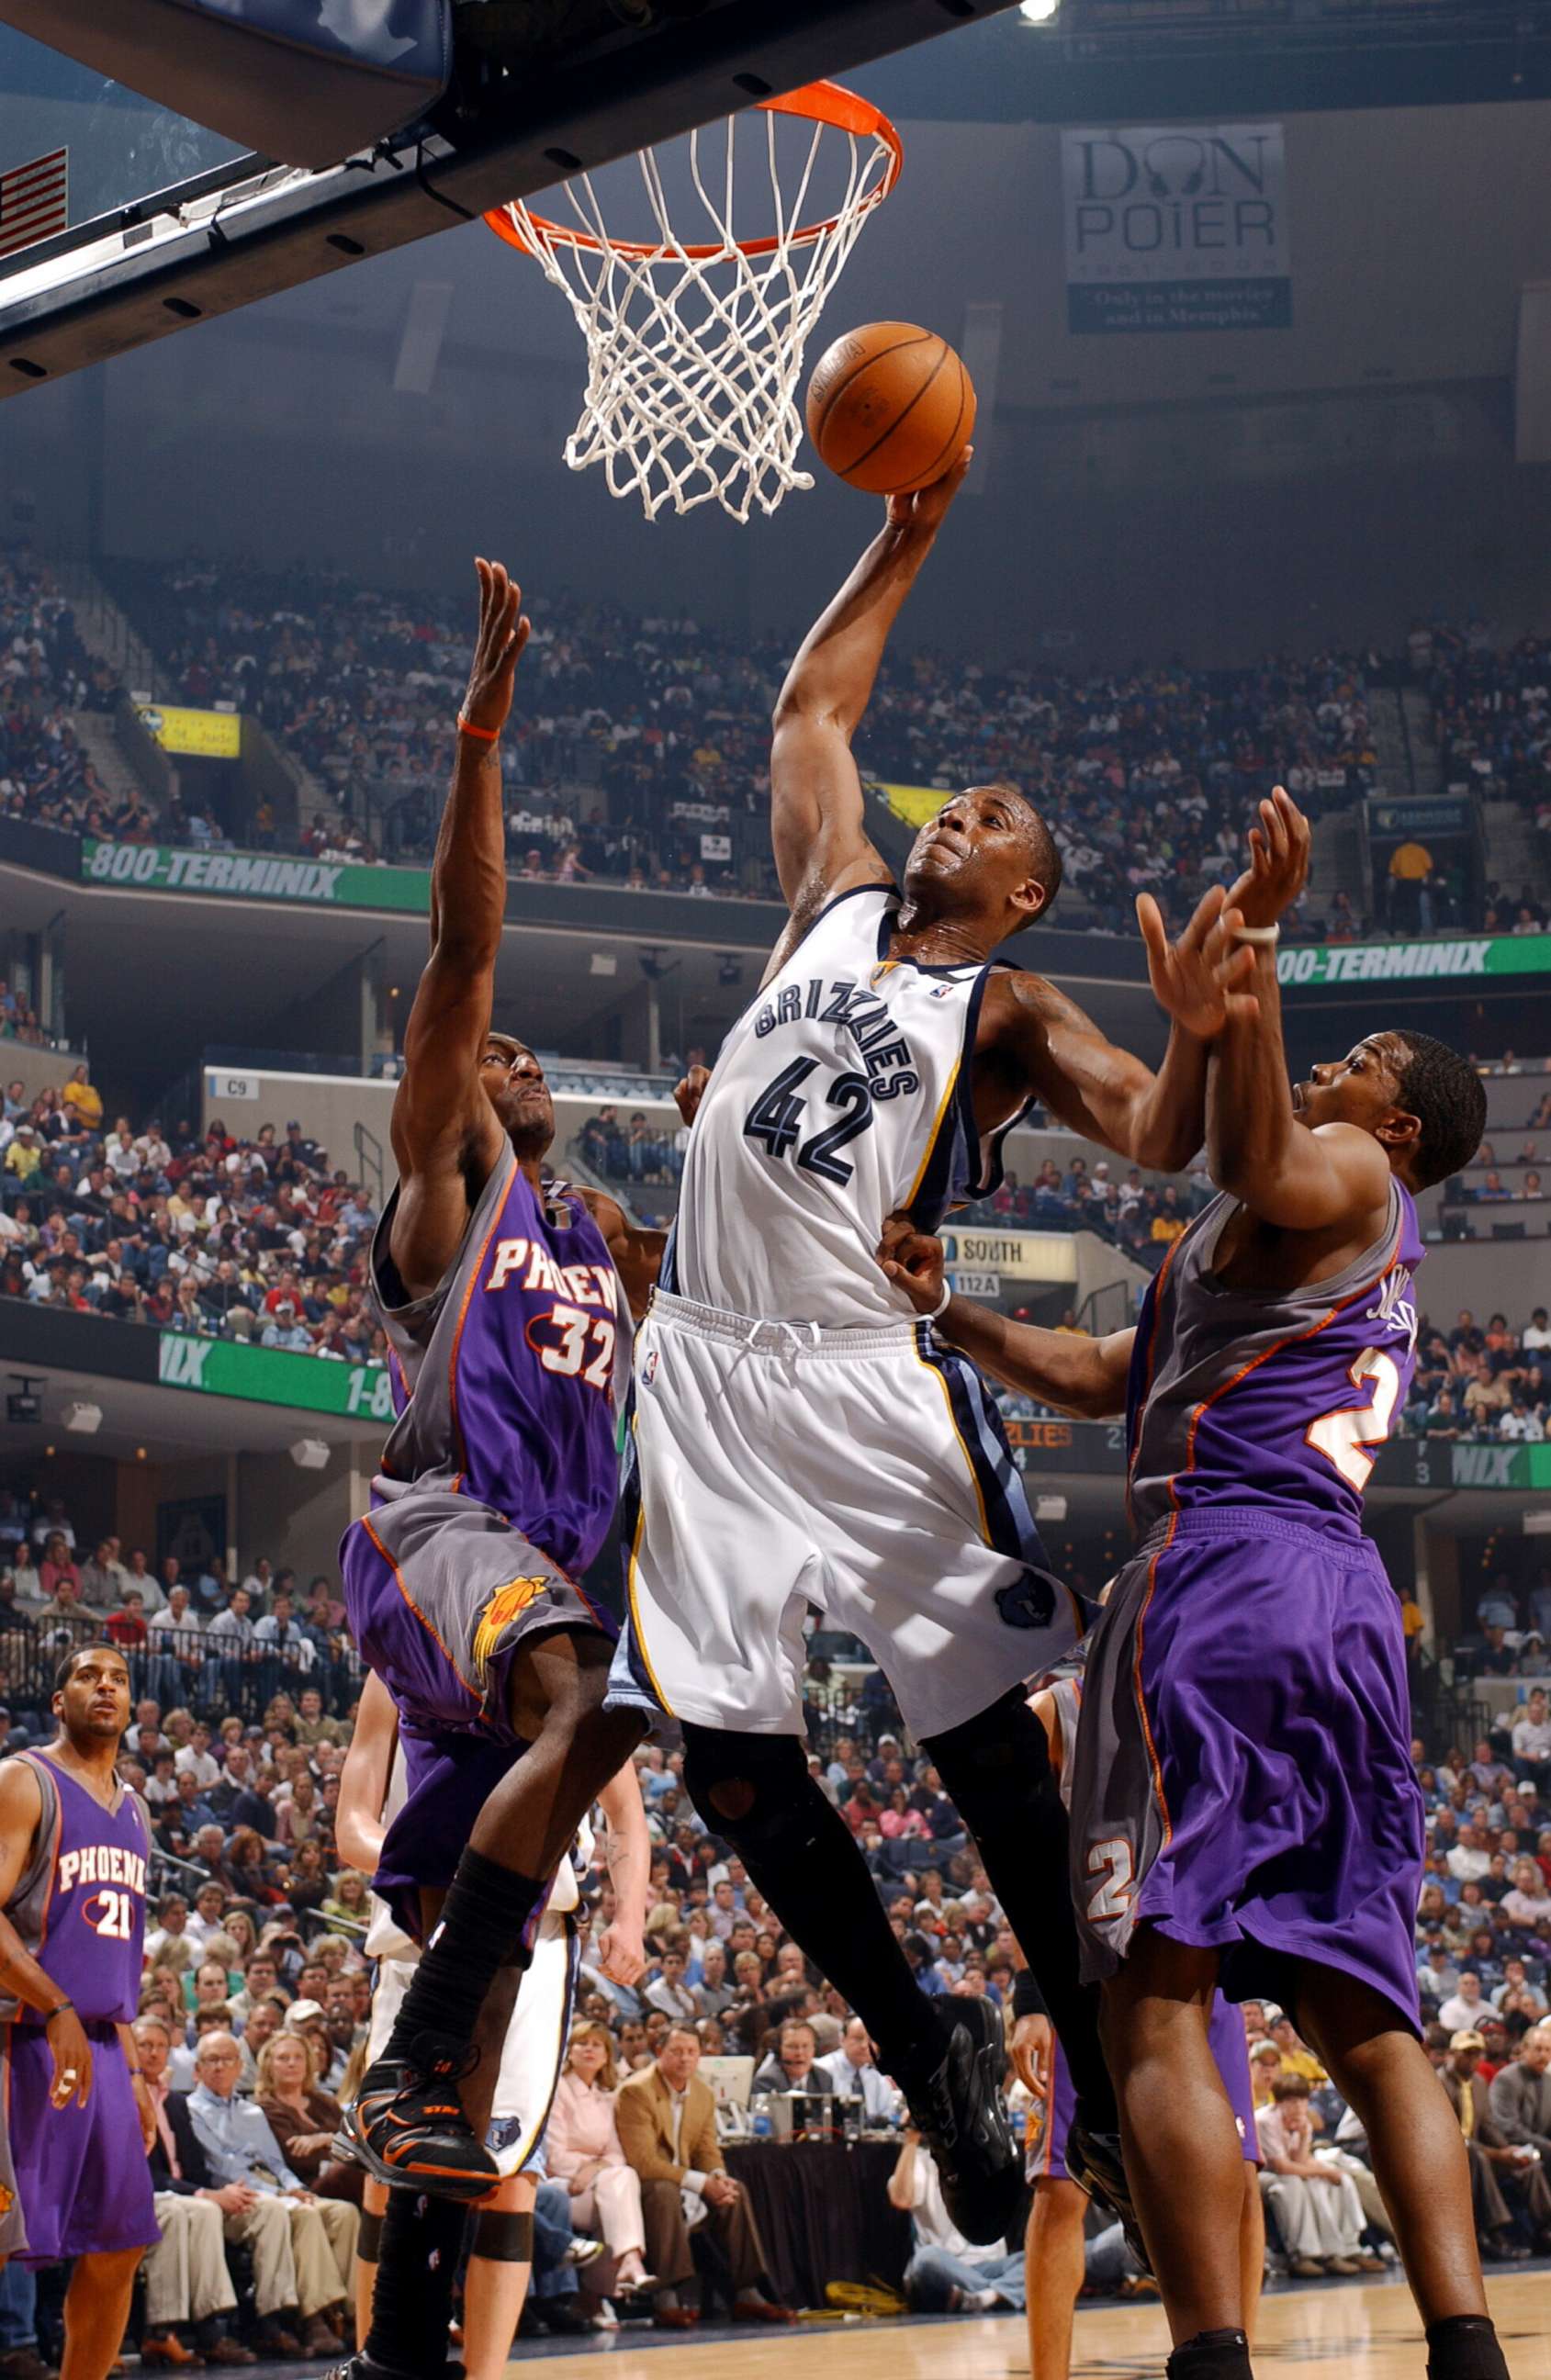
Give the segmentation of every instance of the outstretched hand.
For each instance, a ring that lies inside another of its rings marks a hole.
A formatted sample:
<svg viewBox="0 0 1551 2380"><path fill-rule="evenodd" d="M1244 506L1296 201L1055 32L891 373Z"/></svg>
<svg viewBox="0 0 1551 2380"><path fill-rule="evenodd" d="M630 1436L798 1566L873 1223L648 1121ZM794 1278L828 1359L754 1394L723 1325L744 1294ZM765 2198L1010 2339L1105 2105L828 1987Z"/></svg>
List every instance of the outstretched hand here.
<svg viewBox="0 0 1551 2380"><path fill-rule="evenodd" d="M910 492L890 495L886 500L886 522L890 528L912 528L934 531L940 524L967 476L974 454L973 444L967 445L941 477L926 487Z"/></svg>
<svg viewBox="0 0 1551 2380"><path fill-rule="evenodd" d="M945 1253L941 1240L918 1231L904 1216L894 1216L886 1222L876 1257L888 1279L903 1292L918 1314L930 1318L940 1304L944 1279Z"/></svg>
<svg viewBox="0 0 1551 2380"><path fill-rule="evenodd" d="M502 564L477 558L475 565L479 586L480 613L477 642L462 713L476 727L497 734L504 724L511 706L516 663L529 636L531 622L521 613L521 590Z"/></svg>
<svg viewBox="0 0 1551 2380"><path fill-rule="evenodd" d="M1259 806L1259 823L1249 831L1250 863L1227 893L1227 905L1241 911L1243 922L1255 928L1276 924L1301 893L1307 879L1312 844L1311 824L1284 788L1278 785Z"/></svg>
<svg viewBox="0 0 1551 2380"><path fill-rule="evenodd" d="M710 1077L709 1069L702 1064L691 1065L674 1087L673 1095L684 1125L688 1128L693 1126Z"/></svg>
<svg viewBox="0 0 1551 2380"><path fill-rule="evenodd" d="M1149 893L1137 896L1136 917L1146 949L1151 988L1160 1005L1181 1028L1201 1041L1216 1038L1230 1020L1250 1021L1258 1014L1258 1000L1242 989L1254 974L1254 950L1233 940L1244 918L1218 885L1206 892L1182 934L1171 944L1157 903Z"/></svg>

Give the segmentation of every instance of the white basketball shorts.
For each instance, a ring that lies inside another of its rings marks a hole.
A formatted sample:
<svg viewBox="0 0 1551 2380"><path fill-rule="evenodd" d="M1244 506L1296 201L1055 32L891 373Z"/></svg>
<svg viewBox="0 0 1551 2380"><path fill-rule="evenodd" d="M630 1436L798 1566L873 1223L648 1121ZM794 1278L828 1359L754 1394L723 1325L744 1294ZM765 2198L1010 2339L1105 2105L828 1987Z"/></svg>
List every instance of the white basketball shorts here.
<svg viewBox="0 0 1551 2380"><path fill-rule="evenodd" d="M546 1912L540 1922L503 2046L487 2143L504 2178L523 2172L542 2136L563 2063L570 2024L578 1954L574 1913ZM417 1960L384 1956L379 1962L371 2007L368 2065L383 2055L396 2017L416 1970Z"/></svg>
<svg viewBox="0 0 1551 2380"><path fill-rule="evenodd" d="M623 1528L628 1612L611 1682L610 1700L710 1727L754 1732L802 1734L803 1622L807 1605L865 1643L888 1676L912 1734L920 1741L965 1720L1064 1654L1083 1633L1084 1607L1051 1575L987 1384L965 1360L939 1345L926 1323L838 1330L724 1314L658 1290L636 1340Z"/></svg>

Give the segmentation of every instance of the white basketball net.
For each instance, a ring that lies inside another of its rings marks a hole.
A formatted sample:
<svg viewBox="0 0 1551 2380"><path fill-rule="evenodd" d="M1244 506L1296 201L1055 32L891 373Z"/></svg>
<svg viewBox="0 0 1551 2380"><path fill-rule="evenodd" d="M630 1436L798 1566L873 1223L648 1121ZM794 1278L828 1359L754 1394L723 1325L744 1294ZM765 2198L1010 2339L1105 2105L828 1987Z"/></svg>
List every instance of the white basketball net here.
<svg viewBox="0 0 1551 2380"><path fill-rule="evenodd" d="M648 519L671 503L680 514L713 499L742 523L755 503L771 515L791 489L811 489L812 476L795 466L803 427L796 397L806 343L868 215L886 194L896 158L887 139L814 121L800 181L789 197L782 191L774 113L759 109L689 136L689 171L708 224L682 236L672 225L656 153L646 148L636 159L660 245L625 244L610 236L590 176L580 174L563 187L583 242L515 201L501 212L570 302L588 345L588 373L580 420L565 443L564 460L576 471L601 461L614 496L638 491ZM735 160L739 120L746 125L745 151L761 126L776 223L749 253L738 244L734 222ZM844 193L830 220L806 226L805 208L825 138L847 150ZM723 135L726 158L701 161Z"/></svg>

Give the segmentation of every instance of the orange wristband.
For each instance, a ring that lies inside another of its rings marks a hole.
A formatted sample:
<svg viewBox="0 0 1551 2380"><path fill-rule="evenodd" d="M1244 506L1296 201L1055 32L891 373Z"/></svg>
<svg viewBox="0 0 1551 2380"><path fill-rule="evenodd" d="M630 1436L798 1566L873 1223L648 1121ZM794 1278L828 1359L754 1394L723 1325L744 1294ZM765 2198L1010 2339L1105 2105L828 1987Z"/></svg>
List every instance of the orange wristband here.
<svg viewBox="0 0 1551 2380"><path fill-rule="evenodd" d="M461 710L457 715L456 725L461 732L479 741L492 745L499 740L500 730L488 730L474 724Z"/></svg>

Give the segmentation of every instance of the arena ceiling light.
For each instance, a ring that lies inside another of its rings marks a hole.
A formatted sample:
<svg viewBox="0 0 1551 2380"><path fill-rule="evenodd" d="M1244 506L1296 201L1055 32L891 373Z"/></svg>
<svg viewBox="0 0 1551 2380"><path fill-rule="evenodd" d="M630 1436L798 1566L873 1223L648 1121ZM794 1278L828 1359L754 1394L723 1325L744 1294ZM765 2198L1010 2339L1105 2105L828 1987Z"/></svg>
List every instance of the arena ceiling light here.
<svg viewBox="0 0 1551 2380"><path fill-rule="evenodd" d="M330 1449L327 1441L315 1438L304 1437L293 1442L289 1449L291 1458L299 1469L315 1471L326 1469L330 1457Z"/></svg>
<svg viewBox="0 0 1551 2380"><path fill-rule="evenodd" d="M62 1415L65 1427L68 1431L85 1435L94 1435L101 1427L103 1417L102 1406L89 1400L74 1400L64 1406Z"/></svg>
<svg viewBox="0 0 1551 2380"><path fill-rule="evenodd" d="M1065 1496L1058 1494L1038 1494L1036 1499L1035 1516L1036 1524L1061 1524L1067 1519L1068 1500Z"/></svg>
<svg viewBox="0 0 1551 2380"><path fill-rule="evenodd" d="M1036 26L1045 26L1052 23L1060 15L1061 0L1021 0L1020 16L1025 23Z"/></svg>

